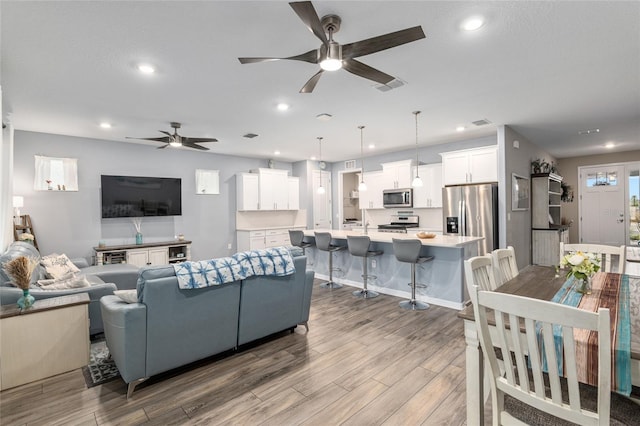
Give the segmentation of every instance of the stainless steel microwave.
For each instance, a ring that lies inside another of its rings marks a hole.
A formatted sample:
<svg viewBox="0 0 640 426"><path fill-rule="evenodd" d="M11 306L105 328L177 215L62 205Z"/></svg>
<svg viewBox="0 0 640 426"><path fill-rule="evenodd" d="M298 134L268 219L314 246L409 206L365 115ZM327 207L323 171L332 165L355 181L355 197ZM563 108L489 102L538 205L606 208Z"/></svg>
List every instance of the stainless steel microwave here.
<svg viewBox="0 0 640 426"><path fill-rule="evenodd" d="M383 190L383 206L386 208L398 208L413 207L412 198L412 188L403 188L401 189L393 189Z"/></svg>

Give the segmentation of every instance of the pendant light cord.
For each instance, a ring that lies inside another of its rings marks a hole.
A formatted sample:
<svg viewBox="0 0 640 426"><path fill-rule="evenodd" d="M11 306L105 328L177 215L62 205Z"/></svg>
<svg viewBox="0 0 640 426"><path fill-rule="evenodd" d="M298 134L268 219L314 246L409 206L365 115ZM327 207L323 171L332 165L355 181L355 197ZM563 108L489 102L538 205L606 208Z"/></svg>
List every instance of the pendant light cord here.
<svg viewBox="0 0 640 426"><path fill-rule="evenodd" d="M366 127L361 125L357 127L360 129L361 149L361 170L362 168L361 175L361 183L365 182L364 181L364 168L363 139L363 129Z"/></svg>

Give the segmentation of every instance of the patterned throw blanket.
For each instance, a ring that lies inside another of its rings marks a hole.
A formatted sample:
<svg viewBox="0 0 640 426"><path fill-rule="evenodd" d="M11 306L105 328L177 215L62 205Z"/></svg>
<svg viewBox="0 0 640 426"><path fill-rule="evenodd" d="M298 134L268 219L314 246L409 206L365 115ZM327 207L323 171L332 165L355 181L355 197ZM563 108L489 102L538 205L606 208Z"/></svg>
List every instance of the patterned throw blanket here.
<svg viewBox="0 0 640 426"><path fill-rule="evenodd" d="M194 262L190 261L179 263L173 265L178 281L180 289L194 289L208 287L245 279L252 276L286 276L295 273L295 268L291 254L285 246L237 253L230 257L221 258Z"/></svg>
<svg viewBox="0 0 640 426"><path fill-rule="evenodd" d="M551 301L595 312L601 307L610 309L612 320L611 325L612 347L612 390L629 397L631 390L630 342L631 338L630 326L629 293L629 277L625 275L599 272L592 279L592 294L584 295L576 292L574 278L569 278ZM575 330L576 346L576 359L579 381L590 385L597 386L598 357L597 332L584 330ZM562 343L562 331L559 326L554 326L554 338L558 360L558 368L561 375L563 370Z"/></svg>

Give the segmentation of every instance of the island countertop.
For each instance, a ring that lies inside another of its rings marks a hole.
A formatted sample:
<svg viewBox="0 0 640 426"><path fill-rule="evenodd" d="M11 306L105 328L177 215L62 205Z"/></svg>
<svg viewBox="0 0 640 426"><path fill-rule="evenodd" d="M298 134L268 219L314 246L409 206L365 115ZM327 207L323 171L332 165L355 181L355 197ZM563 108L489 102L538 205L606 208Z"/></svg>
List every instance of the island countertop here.
<svg viewBox="0 0 640 426"><path fill-rule="evenodd" d="M463 247L467 245L473 244L484 239L484 237L463 237L444 235L437 235L433 238L420 239L423 246L448 247ZM372 242L387 243L392 243L392 239L418 239L415 232L401 233L370 231L366 235L370 237ZM341 239L346 240L348 235L357 236L365 235L362 231L325 229L327 230L317 229L315 230L304 230L305 236L313 237L315 232L330 232L333 239Z"/></svg>

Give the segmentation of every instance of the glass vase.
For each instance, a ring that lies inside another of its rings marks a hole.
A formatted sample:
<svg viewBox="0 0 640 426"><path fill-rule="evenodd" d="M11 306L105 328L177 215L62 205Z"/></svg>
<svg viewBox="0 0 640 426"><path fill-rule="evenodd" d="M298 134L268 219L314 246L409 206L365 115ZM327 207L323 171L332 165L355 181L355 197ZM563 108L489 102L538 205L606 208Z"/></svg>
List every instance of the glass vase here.
<svg viewBox="0 0 640 426"><path fill-rule="evenodd" d="M137 232L135 236L135 240L137 245L139 245L143 244L143 237L141 233L139 232Z"/></svg>
<svg viewBox="0 0 640 426"><path fill-rule="evenodd" d="M23 289L23 295L19 298L17 302L18 306L22 309L27 309L33 306L34 302L35 302L35 298L30 294L29 289Z"/></svg>
<svg viewBox="0 0 640 426"><path fill-rule="evenodd" d="M585 294L591 294L592 290L591 285L591 277L586 277L588 278L580 279L576 279L577 281L576 290L578 293Z"/></svg>

